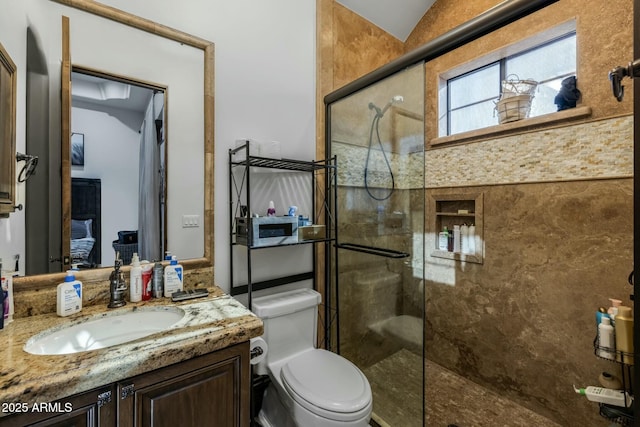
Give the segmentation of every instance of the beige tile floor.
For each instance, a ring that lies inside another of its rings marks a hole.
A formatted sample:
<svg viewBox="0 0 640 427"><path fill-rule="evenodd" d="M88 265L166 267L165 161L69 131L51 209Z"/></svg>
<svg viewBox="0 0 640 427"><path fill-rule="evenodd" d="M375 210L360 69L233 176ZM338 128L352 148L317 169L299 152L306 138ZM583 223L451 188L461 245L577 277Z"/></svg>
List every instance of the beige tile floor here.
<svg viewBox="0 0 640 427"><path fill-rule="evenodd" d="M446 427L451 424L463 427L560 427L560 425L536 413L494 393L432 362L427 362L426 379L426 413L425 426L430 427ZM422 427L422 373L420 369L422 358L414 353L403 349L363 370L371 384L374 402L374 413L373 420L382 427Z"/></svg>

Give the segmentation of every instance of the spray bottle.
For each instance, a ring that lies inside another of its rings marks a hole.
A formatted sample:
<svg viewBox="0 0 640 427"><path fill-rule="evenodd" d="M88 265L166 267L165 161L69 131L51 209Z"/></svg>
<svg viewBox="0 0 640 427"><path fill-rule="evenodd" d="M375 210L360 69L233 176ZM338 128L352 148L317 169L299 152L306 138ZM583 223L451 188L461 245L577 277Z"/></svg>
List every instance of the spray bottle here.
<svg viewBox="0 0 640 427"><path fill-rule="evenodd" d="M129 285L130 295L130 302L137 302L141 301L142 297L142 269L139 258L138 254L134 253L132 257L130 273L130 281Z"/></svg>

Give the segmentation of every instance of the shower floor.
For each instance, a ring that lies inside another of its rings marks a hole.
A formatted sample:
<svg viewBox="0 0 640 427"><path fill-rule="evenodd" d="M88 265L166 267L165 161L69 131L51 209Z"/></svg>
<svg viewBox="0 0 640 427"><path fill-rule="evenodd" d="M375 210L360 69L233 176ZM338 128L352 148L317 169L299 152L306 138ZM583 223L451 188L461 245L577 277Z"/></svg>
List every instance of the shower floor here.
<svg viewBox="0 0 640 427"><path fill-rule="evenodd" d="M533 426L560 427L560 425L542 416L472 382L428 360L426 366L426 413L425 426L430 427L447 427L450 423L461 427L528 427ZM373 420L382 427L422 427L422 400L422 377L420 369L423 358L405 349L403 349L363 370L372 386L374 405L374 413Z"/></svg>

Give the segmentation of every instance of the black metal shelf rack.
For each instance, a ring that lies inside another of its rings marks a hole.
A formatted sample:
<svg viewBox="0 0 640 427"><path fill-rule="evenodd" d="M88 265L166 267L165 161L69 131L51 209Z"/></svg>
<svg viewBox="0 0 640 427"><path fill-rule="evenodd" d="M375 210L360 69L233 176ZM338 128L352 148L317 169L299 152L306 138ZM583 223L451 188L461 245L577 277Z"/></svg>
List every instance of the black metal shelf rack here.
<svg viewBox="0 0 640 427"><path fill-rule="evenodd" d="M319 279L324 281L324 317L323 321L325 345L330 350L330 338L332 327L338 322L337 304L337 295L332 295L330 287L330 262L331 252L339 250L333 243L337 241L337 166L336 157L315 161L305 161L290 159L277 159L251 155L249 140L245 143L229 151L229 229L230 255L229 259L230 289L231 296L247 294L247 306L251 310L252 292L306 280L312 280L314 289L319 290ZM253 246L250 226L248 232L247 244L238 242L237 235L237 218L250 216L252 211L251 200L252 171L256 168L272 169L276 171L309 173L311 177L311 201L314 223L325 224L325 236L316 239L300 241L283 245ZM255 250L266 250L270 248L312 244L312 270L302 273L282 276L269 280L254 282L252 275L252 262L251 253ZM234 285L234 249L237 245L246 248L247 284ZM322 275L317 269L320 264L324 270ZM322 264L318 263L320 255L325 259Z"/></svg>

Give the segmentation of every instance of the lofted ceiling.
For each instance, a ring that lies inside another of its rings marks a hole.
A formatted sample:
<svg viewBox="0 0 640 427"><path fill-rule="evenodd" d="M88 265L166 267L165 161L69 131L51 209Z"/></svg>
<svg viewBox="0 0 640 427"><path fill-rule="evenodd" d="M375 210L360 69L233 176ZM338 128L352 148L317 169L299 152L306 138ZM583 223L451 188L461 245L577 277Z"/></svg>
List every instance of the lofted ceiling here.
<svg viewBox="0 0 640 427"><path fill-rule="evenodd" d="M436 0L336 0L337 2L381 28L404 43L408 37L423 16Z"/></svg>

